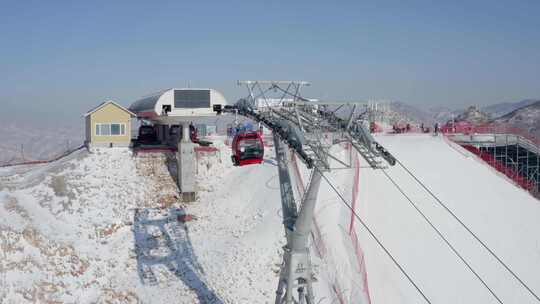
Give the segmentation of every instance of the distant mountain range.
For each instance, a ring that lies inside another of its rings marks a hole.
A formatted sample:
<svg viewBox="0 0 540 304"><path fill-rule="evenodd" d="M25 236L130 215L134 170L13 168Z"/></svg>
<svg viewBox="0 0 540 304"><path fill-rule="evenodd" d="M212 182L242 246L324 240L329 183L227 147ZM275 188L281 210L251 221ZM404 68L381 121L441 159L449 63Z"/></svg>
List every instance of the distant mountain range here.
<svg viewBox="0 0 540 304"><path fill-rule="evenodd" d="M502 116L493 120L496 122L507 124L513 127L519 128L529 132L537 137L540 137L540 99L527 105L514 110Z"/></svg>
<svg viewBox="0 0 540 304"><path fill-rule="evenodd" d="M399 120L404 120L408 122L419 123L425 123L429 124L434 122L433 115L431 111L408 104L403 102L396 101L390 103L388 111L390 115L395 117Z"/></svg>
<svg viewBox="0 0 540 304"><path fill-rule="evenodd" d="M426 108L421 108L402 102L394 102L390 103L390 111L393 115L402 117L411 122L430 124L437 122L443 124L453 119L464 121L470 121L476 123L486 122L509 114L519 109L538 104L540 100L534 99L527 99L517 102L505 102L482 107L472 106L465 109L452 109L442 106Z"/></svg>
<svg viewBox="0 0 540 304"><path fill-rule="evenodd" d="M497 118L505 115L517 109L522 108L540 101L540 100L536 99L527 99L517 102L508 102L500 103L483 107L480 109L484 112L491 115L492 118Z"/></svg>
<svg viewBox="0 0 540 304"><path fill-rule="evenodd" d="M492 122L500 123L512 127L518 128L528 132L540 139L540 99L528 99L517 102L506 102L483 107L471 106L463 110L454 110L444 107L437 107L425 109L421 109L401 102L395 102L390 104L390 111L394 117L398 117L409 122L429 124L439 123L444 124L453 119L457 121L465 121L477 124Z"/></svg>
<svg viewBox="0 0 540 304"><path fill-rule="evenodd" d="M33 125L31 121L12 121L10 122L4 121L2 125L2 129L0 133L0 164L19 162L25 160L35 160L48 159L64 152L69 148L73 148L81 145L84 141L83 132L83 125L63 126L52 127L41 124L37 124Z"/></svg>

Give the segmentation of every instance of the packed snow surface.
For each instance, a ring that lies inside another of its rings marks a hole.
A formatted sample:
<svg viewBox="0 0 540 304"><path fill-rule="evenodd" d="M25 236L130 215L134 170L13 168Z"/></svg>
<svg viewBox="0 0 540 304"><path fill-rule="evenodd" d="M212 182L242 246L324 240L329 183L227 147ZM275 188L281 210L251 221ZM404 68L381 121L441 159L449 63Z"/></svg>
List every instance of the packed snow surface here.
<svg viewBox="0 0 540 304"><path fill-rule="evenodd" d="M465 150L441 137L434 137L430 135L381 135L376 139L390 151L451 210L504 262L538 295L540 291L540 203L527 192L517 187L509 180ZM359 208L358 212L432 303L497 303L497 301L449 248L410 204L407 199L380 170L365 169L360 169ZM401 189L434 224L501 300L505 303L538 303L464 228L435 202L437 201L397 164L386 171ZM426 303L420 295L362 228L358 228L365 252L372 303Z"/></svg>

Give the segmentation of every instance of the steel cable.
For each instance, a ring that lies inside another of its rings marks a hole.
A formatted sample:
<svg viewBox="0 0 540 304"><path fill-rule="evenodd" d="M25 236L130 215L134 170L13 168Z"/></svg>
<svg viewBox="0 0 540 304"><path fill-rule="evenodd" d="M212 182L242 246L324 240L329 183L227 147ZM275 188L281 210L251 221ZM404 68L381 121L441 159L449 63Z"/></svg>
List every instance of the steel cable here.
<svg viewBox="0 0 540 304"><path fill-rule="evenodd" d="M464 258L446 238L434 225L427 217L416 205L410 198L403 190L395 181L395 180L390 177L384 168L382 171L385 175L392 183L398 190L417 211L423 218L446 244L453 252L466 266L492 295L499 303L503 304L503 302L472 267Z"/></svg>
<svg viewBox="0 0 540 304"><path fill-rule="evenodd" d="M413 281L411 277L397 261L394 257L362 219L358 215L337 189L323 173L323 171L318 168L315 169L320 171L322 177L333 190L339 197L345 206L350 209L353 214L358 220L366 230L377 243L389 257L395 265L408 280L414 287L427 303L431 304L431 302L417 284Z"/></svg>
<svg viewBox="0 0 540 304"><path fill-rule="evenodd" d="M438 198L431 190L410 171L403 163L396 159L397 163L425 190L435 199L440 206L444 209L464 228L482 245L484 249L488 251L520 284L538 301L540 302L540 297L534 293L530 287L523 281L519 278L515 272L511 270L507 264L503 262L499 256L494 253L465 223Z"/></svg>

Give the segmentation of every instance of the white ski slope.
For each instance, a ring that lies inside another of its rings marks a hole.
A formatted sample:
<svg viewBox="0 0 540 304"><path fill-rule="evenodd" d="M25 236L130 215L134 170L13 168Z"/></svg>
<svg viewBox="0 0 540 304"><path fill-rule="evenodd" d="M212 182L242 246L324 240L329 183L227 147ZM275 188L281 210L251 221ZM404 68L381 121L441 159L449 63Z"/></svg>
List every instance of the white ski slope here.
<svg viewBox="0 0 540 304"><path fill-rule="evenodd" d="M538 295L540 290L540 203L525 191L515 186L505 177L460 147L442 138L429 135L381 135L376 139L406 166L495 253ZM360 191L357 211L432 303L497 303L497 301L419 215L406 199L380 170L361 168L360 173ZM500 299L504 303L538 303L503 267L446 212L437 203L416 181L397 165L388 169L388 173L411 199L435 225ZM372 303L426 303L419 294L362 228L357 227L365 252Z"/></svg>

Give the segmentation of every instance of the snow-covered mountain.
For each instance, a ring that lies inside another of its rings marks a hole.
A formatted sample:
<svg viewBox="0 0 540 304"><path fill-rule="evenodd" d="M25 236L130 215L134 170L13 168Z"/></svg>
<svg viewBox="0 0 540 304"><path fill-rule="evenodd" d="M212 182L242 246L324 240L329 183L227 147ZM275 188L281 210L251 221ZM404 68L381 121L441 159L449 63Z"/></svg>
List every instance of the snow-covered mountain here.
<svg viewBox="0 0 540 304"><path fill-rule="evenodd" d="M471 106L468 108L454 119L458 122L467 122L475 124L479 124L486 123L490 120L490 116L487 114L481 111L478 107L474 106Z"/></svg>
<svg viewBox="0 0 540 304"><path fill-rule="evenodd" d="M442 106L438 107L434 107L429 109L436 122L440 124L445 124L445 123L454 119L458 116L464 111L462 110L457 110Z"/></svg>
<svg viewBox="0 0 540 304"><path fill-rule="evenodd" d="M533 134L540 137L540 99L538 101L515 110L494 120L495 122L507 124L511 126L520 128Z"/></svg>
<svg viewBox="0 0 540 304"><path fill-rule="evenodd" d="M472 106L465 109L452 109L446 106L438 106L425 108L421 108L413 105L401 102L395 102L391 103L391 110L402 116L407 117L410 121L417 122L423 122L429 124L437 122L443 124L455 118L459 120L464 120L478 123L485 122L492 118L498 118L516 110L536 103L540 101L536 99L527 99L517 102L510 102L500 103L482 107Z"/></svg>
<svg viewBox="0 0 540 304"><path fill-rule="evenodd" d="M495 104L487 106L481 108L482 111L489 114L494 118L503 116L515 110L529 105L540 101L540 100L536 99L526 99L521 101L515 102L507 102Z"/></svg>
<svg viewBox="0 0 540 304"><path fill-rule="evenodd" d="M390 111L397 113L405 119L411 122L418 123L432 123L433 121L432 113L429 111L415 106L410 104L398 101L390 103Z"/></svg>
<svg viewBox="0 0 540 304"><path fill-rule="evenodd" d="M463 110L459 109L455 110L445 106L421 107L402 102L393 102L389 104L389 115L397 120L405 121L417 124L423 123L426 125L431 125L437 123L444 124L453 119L460 117L459 119L468 120L479 120L484 121L484 116L478 108L474 107Z"/></svg>

